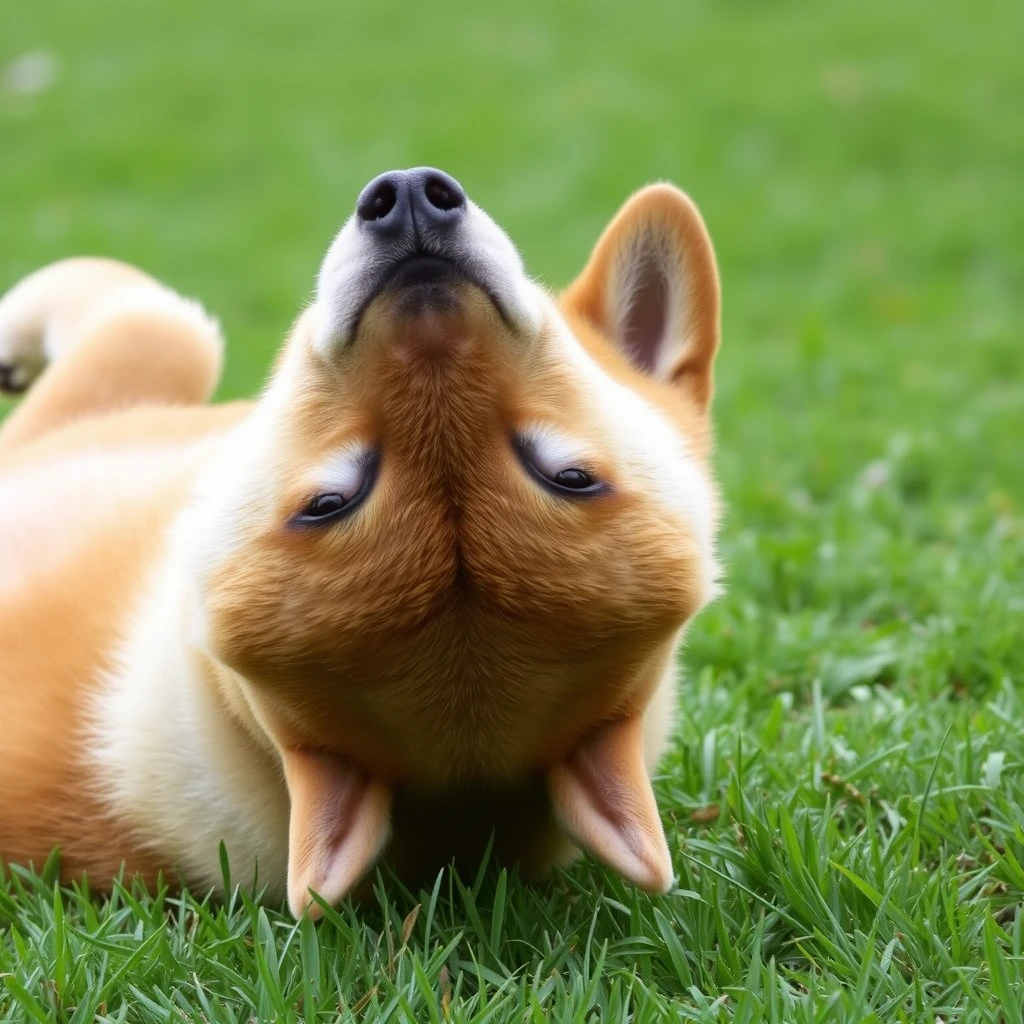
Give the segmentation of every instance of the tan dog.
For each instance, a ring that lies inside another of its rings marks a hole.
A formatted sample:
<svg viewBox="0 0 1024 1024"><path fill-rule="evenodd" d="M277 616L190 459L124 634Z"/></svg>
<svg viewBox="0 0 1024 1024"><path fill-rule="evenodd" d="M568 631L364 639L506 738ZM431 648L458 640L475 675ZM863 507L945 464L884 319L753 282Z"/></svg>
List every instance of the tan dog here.
<svg viewBox="0 0 1024 1024"><path fill-rule="evenodd" d="M59 844L64 878L86 873L101 886L122 866L151 879L162 869L201 889L220 883L219 842L224 841L237 874L253 872L298 915L349 893L382 854L409 877L479 856L493 830L496 856L537 873L583 849L649 891L671 885L671 861L648 779L672 730L676 656L685 625L714 591L716 499L708 465L712 365L719 337L719 285L711 246L697 210L676 188L657 184L632 197L606 230L578 281L557 301L528 279L509 240L448 175L420 168L373 180L324 259L314 302L300 315L263 395L254 403L205 407L221 369L221 335L203 311L135 269L103 259L65 260L26 278L0 301L0 382L19 390L47 368L0 430L0 861L41 864Z"/></svg>

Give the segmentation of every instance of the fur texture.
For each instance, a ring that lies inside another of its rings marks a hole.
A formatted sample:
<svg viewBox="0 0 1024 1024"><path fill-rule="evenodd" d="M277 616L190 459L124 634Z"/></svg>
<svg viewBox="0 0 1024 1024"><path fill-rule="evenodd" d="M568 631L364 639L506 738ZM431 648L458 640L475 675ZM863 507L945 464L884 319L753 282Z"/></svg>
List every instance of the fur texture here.
<svg viewBox="0 0 1024 1024"><path fill-rule="evenodd" d="M711 245L695 206L671 185L639 191L611 222L577 281L557 300L529 281L507 237L472 203L457 245L475 275L431 288L361 292L375 256L353 222L344 227L322 264L316 301L299 317L262 395L252 404L205 406L221 368L221 334L203 310L132 268L106 260L70 259L29 276L0 301L0 378L19 390L40 377L0 431L0 839L0 860L40 864L58 844L66 878L85 872L100 889L122 865L151 879L162 869L199 888L220 884L218 844L225 841L237 878L266 884L298 914L351 892L381 854L409 877L478 857L493 830L497 855L537 873L585 849L648 890L668 887L672 869L648 779L671 734L676 657L686 624L714 593L717 498L709 467L712 367L719 336L719 288ZM354 511L322 525L304 515L317 495L354 503ZM561 472L583 472L595 487L578 497L549 483Z"/></svg>

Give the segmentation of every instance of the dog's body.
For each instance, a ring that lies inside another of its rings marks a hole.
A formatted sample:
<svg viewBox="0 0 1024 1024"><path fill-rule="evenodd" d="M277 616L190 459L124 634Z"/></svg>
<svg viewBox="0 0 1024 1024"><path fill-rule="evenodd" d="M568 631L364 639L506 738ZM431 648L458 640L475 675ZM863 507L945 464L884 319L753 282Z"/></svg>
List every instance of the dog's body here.
<svg viewBox="0 0 1024 1024"><path fill-rule="evenodd" d="M666 746L674 701L674 660L685 624L713 591L716 502L708 468L711 368L718 337L718 288L711 248L693 205L667 185L640 192L610 226L583 275L557 305L527 279L509 242L446 175L416 170L372 182L324 262L315 303L299 318L264 395L255 403L206 407L222 362L218 329L199 309L132 268L106 260L66 260L29 277L0 301L0 373L16 388L50 366L0 430L0 861L41 864L58 844L66 878L86 872L97 886L126 868L150 878L163 869L198 887L219 885L222 839L238 879L257 878L301 914L313 889L333 902L359 882L384 847L398 871L411 875L479 855L493 829L497 856L538 872L584 847L646 888L665 889L671 869L647 776Z"/></svg>

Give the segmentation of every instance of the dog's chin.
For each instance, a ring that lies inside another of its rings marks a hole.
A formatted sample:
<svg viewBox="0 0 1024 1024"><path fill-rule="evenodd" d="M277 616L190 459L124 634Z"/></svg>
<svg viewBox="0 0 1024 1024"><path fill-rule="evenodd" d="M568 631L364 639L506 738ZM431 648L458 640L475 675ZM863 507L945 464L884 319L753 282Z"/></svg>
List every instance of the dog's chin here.
<svg viewBox="0 0 1024 1024"><path fill-rule="evenodd" d="M355 343L373 348L384 342L389 350L404 360L425 357L444 361L463 356L474 346L474 340L493 332L495 321L502 317L500 308L487 288L454 261L431 256L417 256L401 263L390 272L365 307L356 331Z"/></svg>
<svg viewBox="0 0 1024 1024"><path fill-rule="evenodd" d="M468 307L485 307L505 324L509 322L505 311L495 292L476 274L471 266L456 258L420 253L400 261L379 276L367 294L355 323L353 339L362 333L365 322L380 316L413 328L420 322L428 325L457 320L468 311Z"/></svg>

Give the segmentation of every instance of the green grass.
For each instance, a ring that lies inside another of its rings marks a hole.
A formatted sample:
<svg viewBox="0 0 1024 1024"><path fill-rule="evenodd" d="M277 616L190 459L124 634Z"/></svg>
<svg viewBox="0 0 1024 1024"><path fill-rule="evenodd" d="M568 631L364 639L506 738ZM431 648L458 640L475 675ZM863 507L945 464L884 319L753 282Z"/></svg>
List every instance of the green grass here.
<svg viewBox="0 0 1024 1024"><path fill-rule="evenodd" d="M638 184L666 176L691 191L705 213L721 259L725 308L717 406L720 475L729 506L723 541L729 592L695 624L685 659L681 726L657 787L680 881L666 898L648 899L588 864L537 888L493 872L414 894L383 878L380 908L342 908L315 929L237 893L226 904L129 890L103 901L12 869L0 887L0 1017L12 1020L114 1020L593 1021L1020 1022L1024 1016L1024 396L1024 59L1024 9L1017 0L840 3L523 0L502 10L450 0L415 5L231 2L8 3L0 19L0 65L33 48L53 53L60 72L51 89L31 96L0 87L0 288L46 260L87 250L135 260L220 313L231 338L225 396L253 391L312 278L320 255L366 179L388 167L432 162L453 172L519 243L533 272L556 285L569 280L613 208Z"/></svg>

